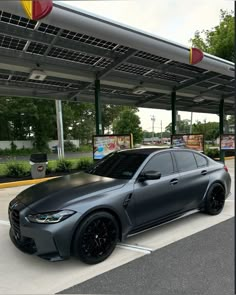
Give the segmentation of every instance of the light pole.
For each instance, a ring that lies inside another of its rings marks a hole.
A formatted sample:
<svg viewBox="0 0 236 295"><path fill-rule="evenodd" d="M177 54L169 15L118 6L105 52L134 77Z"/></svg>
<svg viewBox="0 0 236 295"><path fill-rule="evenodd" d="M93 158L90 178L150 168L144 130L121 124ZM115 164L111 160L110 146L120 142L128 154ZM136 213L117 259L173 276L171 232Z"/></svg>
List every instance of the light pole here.
<svg viewBox="0 0 236 295"><path fill-rule="evenodd" d="M154 130L155 116L154 115L151 116L152 124L152 145L153 143L154 134Z"/></svg>

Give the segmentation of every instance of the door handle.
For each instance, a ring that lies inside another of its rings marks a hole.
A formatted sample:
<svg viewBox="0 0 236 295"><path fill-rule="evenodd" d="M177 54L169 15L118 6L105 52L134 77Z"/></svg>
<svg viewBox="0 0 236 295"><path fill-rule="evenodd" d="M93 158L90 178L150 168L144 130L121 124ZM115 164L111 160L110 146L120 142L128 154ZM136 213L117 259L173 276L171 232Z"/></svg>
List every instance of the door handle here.
<svg viewBox="0 0 236 295"><path fill-rule="evenodd" d="M202 172L201 170L201 175L206 175L207 174L207 170L203 170Z"/></svg>
<svg viewBox="0 0 236 295"><path fill-rule="evenodd" d="M178 183L178 179L172 179L170 182L171 185L174 185Z"/></svg>
<svg viewBox="0 0 236 295"><path fill-rule="evenodd" d="M124 199L123 206L125 208L127 208L132 196L132 194L130 194Z"/></svg>

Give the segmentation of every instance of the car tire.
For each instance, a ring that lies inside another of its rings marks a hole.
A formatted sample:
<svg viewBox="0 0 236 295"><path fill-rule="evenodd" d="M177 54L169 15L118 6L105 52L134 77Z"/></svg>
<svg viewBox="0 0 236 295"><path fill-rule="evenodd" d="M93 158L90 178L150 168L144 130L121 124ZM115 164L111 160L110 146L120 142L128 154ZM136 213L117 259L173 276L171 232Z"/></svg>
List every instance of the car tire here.
<svg viewBox="0 0 236 295"><path fill-rule="evenodd" d="M203 211L203 212L208 214L211 215L216 215L220 213L223 210L225 202L225 190L223 186L219 183L215 183L209 188L205 201L205 205Z"/></svg>
<svg viewBox="0 0 236 295"><path fill-rule="evenodd" d="M82 221L82 222L78 227L75 236L73 245L73 249L74 255L84 262L88 264L95 264L99 263L103 261L111 255L116 246L117 242L119 238L119 227L116 218L112 215L110 213L101 211L102 212L97 212L90 215Z"/></svg>

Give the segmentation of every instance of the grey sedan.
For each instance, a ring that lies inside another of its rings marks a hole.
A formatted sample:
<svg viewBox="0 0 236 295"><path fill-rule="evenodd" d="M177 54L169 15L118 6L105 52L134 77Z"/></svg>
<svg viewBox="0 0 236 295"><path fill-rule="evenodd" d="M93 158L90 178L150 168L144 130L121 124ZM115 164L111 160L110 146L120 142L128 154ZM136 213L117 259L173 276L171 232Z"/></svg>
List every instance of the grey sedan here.
<svg viewBox="0 0 236 295"><path fill-rule="evenodd" d="M144 148L123 151L112 153L96 163L89 170L58 178L33 186L20 193L9 205L9 219L11 224L10 235L12 242L23 251L53 261L69 258L72 255L79 257L83 262L90 264L98 263L106 259L113 251L118 241L122 241L129 235L174 219L193 209L197 209L211 215L219 214L222 210L226 199L230 193L231 179L226 167L223 163L217 162L198 152L184 149L166 149Z"/></svg>

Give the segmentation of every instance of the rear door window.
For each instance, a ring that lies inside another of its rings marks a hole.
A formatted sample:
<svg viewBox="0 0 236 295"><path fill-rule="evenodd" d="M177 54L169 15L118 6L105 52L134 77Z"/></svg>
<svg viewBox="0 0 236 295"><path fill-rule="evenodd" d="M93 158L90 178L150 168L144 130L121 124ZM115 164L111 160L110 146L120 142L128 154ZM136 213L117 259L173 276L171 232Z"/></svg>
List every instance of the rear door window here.
<svg viewBox="0 0 236 295"><path fill-rule="evenodd" d="M197 166L195 158L192 152L186 151L175 151L174 153L178 170L181 172L188 171L192 170L197 169Z"/></svg>

